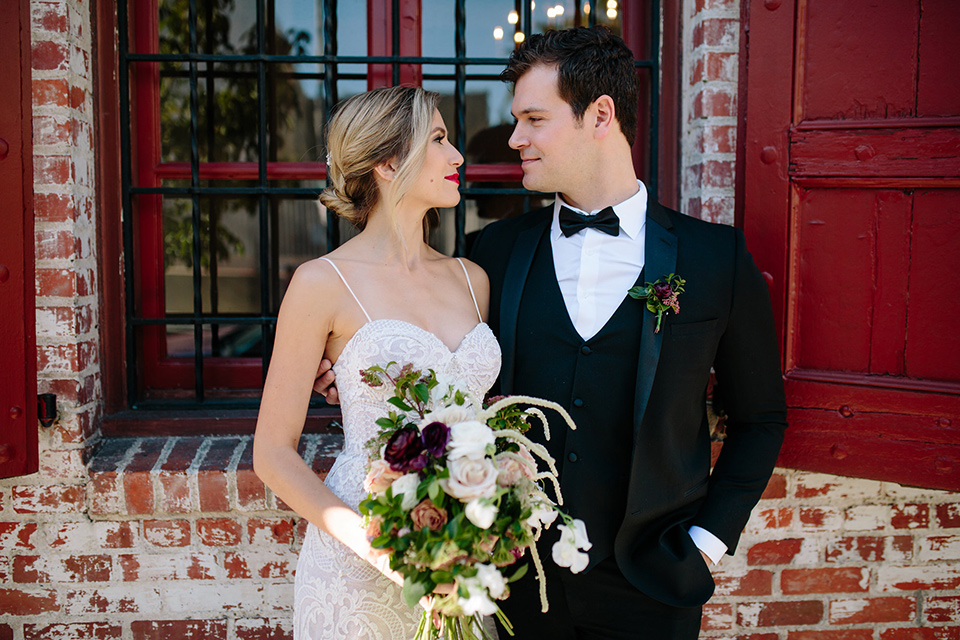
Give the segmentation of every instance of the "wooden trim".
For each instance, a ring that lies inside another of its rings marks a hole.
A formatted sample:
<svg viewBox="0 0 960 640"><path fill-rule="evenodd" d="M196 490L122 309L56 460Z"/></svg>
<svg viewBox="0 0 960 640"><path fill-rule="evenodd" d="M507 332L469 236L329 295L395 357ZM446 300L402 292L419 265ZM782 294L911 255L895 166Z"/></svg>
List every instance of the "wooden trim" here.
<svg viewBox="0 0 960 640"><path fill-rule="evenodd" d="M168 436L225 435L253 433L257 422L257 410L237 410L139 411L121 411L104 417L102 431L104 437L115 437L130 436L145 437L161 435ZM342 419L338 408L326 408L308 411L303 433L338 433L342 429L338 423Z"/></svg>
<svg viewBox="0 0 960 640"><path fill-rule="evenodd" d="M0 219L3 223L3 235L0 239L0 299L4 303L0 327L4 354L0 361L0 456L0 477L18 476L38 471L37 377L34 208L33 203L32 92L32 60L29 0L21 0L17 3L7 2L0 6L0 76L7 80L5 96L0 104L0 187L7 198Z"/></svg>
<svg viewBox="0 0 960 640"><path fill-rule="evenodd" d="M98 214L97 223L99 257L101 369L104 401L107 413L118 410L125 405L124 374L126 365L124 340L125 320L124 275L122 265L122 214L120 134L116 7L115 0L97 0L94 4L93 20L95 72L94 110L97 114L95 153L97 158L96 193Z"/></svg>
<svg viewBox="0 0 960 640"><path fill-rule="evenodd" d="M682 2L662 2L661 69L661 76L659 122L659 145L660 151L658 200L664 205L675 210L681 210L680 195L681 152L680 147L681 134L680 127L682 96Z"/></svg>
<svg viewBox="0 0 960 640"><path fill-rule="evenodd" d="M214 163L200 163L199 168L201 180L259 180L258 163L248 162L229 163L225 161ZM326 166L320 163L293 163L267 162L267 180L326 180ZM500 164L473 164L466 167L466 181L521 181L524 176L520 164ZM191 179L190 164L186 162L163 162L155 167L155 175L161 179Z"/></svg>

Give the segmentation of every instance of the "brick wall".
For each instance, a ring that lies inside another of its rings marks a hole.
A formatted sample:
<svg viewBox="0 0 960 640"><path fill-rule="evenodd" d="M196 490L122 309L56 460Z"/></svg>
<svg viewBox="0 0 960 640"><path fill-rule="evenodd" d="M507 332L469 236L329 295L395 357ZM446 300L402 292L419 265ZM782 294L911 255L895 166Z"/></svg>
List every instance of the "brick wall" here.
<svg viewBox="0 0 960 640"><path fill-rule="evenodd" d="M41 433L41 470L37 475L0 481L0 640L124 639L282 640L291 637L292 574L304 524L261 485L251 470L251 437L102 438L98 430L101 408L94 129L90 4L82 0L33 1L34 99L39 387L58 395L59 421ZM787 640L960 640L960 523L960 495L779 469L751 520L736 556L725 558L715 572L719 591L706 608L702 639ZM730 0L692 0L685 2L684 207L708 219L732 223L738 3ZM304 436L300 451L322 475L340 443L334 436Z"/></svg>
<svg viewBox="0 0 960 640"><path fill-rule="evenodd" d="M681 210L690 215L714 222L734 224L734 192L737 113L737 98L740 4L738 0L683 0L683 56L682 81L684 86L681 114L682 147L681 154Z"/></svg>

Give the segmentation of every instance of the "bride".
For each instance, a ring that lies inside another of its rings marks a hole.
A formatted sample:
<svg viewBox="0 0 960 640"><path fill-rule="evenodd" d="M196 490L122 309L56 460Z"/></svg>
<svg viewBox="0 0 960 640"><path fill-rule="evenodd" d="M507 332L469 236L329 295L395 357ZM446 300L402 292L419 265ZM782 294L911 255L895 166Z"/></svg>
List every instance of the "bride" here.
<svg viewBox="0 0 960 640"><path fill-rule="evenodd" d="M405 639L414 636L422 611L407 608L401 598L402 579L371 548L357 511L368 459L364 444L379 431L374 421L390 408L360 381L360 369L393 361L448 374L481 398L497 378L500 365L500 348L484 320L489 300L486 274L471 262L442 255L425 243L427 213L435 207L453 207L459 200L457 169L464 159L450 142L437 106L440 95L417 88L395 87L371 91L348 99L337 108L328 129L329 186L321 196L322 203L361 229L359 234L329 254L301 265L293 276L279 312L275 344L263 394L254 443L254 470L283 501L310 522L296 571L294 614L295 639ZM299 457L297 447L320 360L332 360L343 417L344 447L324 482Z"/></svg>

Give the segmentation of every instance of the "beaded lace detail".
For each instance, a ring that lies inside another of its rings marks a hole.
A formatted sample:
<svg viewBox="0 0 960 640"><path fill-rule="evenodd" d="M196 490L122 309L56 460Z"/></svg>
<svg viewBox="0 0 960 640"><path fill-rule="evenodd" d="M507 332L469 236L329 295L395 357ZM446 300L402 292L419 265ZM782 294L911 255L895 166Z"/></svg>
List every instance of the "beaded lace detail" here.
<svg viewBox="0 0 960 640"><path fill-rule="evenodd" d="M347 343L334 367L343 415L344 447L325 480L328 487L354 511L365 496L362 486L367 466L366 442L379 432L375 420L390 411L384 390L372 388L362 383L359 372L368 367L393 361L424 370L430 369L458 383L475 396L482 398L493 384L499 372L501 360L500 348L489 327L481 322L467 333L455 350L451 351L436 335L408 322L379 318L363 325ZM402 601L400 588L338 541L310 524L308 528L296 571L294 616L296 640L406 640L415 634L422 612L419 608L411 611Z"/></svg>

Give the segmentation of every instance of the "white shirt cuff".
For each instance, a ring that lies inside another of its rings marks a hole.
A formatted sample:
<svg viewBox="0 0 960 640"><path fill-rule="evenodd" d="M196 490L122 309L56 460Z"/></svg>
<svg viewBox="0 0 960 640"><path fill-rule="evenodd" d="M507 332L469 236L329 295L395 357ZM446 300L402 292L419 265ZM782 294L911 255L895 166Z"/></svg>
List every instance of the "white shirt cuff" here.
<svg viewBox="0 0 960 640"><path fill-rule="evenodd" d="M727 546L718 538L707 530L697 526L690 526L688 533L698 549L708 556L714 564L717 564L727 550Z"/></svg>

